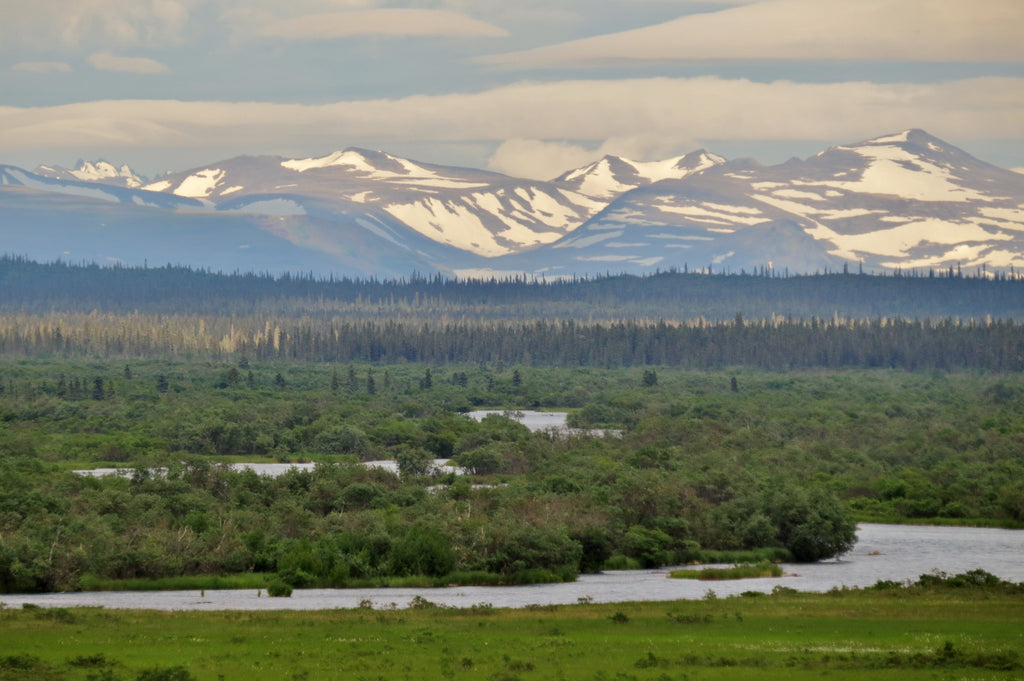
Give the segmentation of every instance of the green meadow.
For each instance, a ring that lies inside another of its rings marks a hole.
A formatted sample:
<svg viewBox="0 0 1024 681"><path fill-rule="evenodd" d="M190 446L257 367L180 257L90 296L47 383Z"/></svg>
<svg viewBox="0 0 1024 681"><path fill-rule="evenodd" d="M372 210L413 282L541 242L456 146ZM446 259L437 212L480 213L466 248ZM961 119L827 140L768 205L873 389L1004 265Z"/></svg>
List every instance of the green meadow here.
<svg viewBox="0 0 1024 681"><path fill-rule="evenodd" d="M824 594L801 594L780 587L774 594L718 598L711 592L700 601L565 605L496 610L485 603L466 609L442 608L420 598L402 610L353 610L208 613L34 608L0 610L0 679L91 681L185 681L315 679L402 680L406 679L579 680L595 681L752 679L757 680L843 679L958 680L1020 679L1024 674L1024 591L1020 586L967 584L951 580L941 584L834 590Z"/></svg>

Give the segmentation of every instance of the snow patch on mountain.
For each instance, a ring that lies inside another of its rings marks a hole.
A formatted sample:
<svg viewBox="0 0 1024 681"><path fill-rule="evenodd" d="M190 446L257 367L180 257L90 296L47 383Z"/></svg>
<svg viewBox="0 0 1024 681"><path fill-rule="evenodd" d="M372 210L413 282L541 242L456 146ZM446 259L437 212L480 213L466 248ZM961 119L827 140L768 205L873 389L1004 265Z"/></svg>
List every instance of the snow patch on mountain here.
<svg viewBox="0 0 1024 681"><path fill-rule="evenodd" d="M184 179L174 191L173 193L179 196L194 198L204 198L209 196L220 182L222 182L226 174L224 170L210 168L198 172Z"/></svg>
<svg viewBox="0 0 1024 681"><path fill-rule="evenodd" d="M756 208L744 206L732 206L709 202L691 203L680 205L667 204L668 198L663 196L661 201L655 204L656 208L663 212L681 215L694 221L725 225L737 224L754 225L764 222L768 219L762 211Z"/></svg>
<svg viewBox="0 0 1024 681"><path fill-rule="evenodd" d="M618 180L610 167L611 159L605 158L592 165L568 174L563 179L568 182L578 181L577 186L580 193L589 196L607 198L615 196L631 189L637 186L624 183Z"/></svg>
<svg viewBox="0 0 1024 681"><path fill-rule="evenodd" d="M91 162L80 160L74 168L70 169L60 166L53 166L41 165L36 168L35 174L52 179L67 180L73 180L97 183L128 188L139 188L144 184L144 180L133 171L127 164L117 167L113 164L103 160Z"/></svg>
<svg viewBox="0 0 1024 681"><path fill-rule="evenodd" d="M461 181L448 178L434 177L424 177L393 179L392 182L396 184L418 187L438 188L449 189L467 189L487 187L488 183L469 182Z"/></svg>
<svg viewBox="0 0 1024 681"><path fill-rule="evenodd" d="M979 213L983 216L989 218L1008 221L1018 223L1024 223L1024 204L1017 208L999 208L987 206L980 208Z"/></svg>
<svg viewBox="0 0 1024 681"><path fill-rule="evenodd" d="M380 226L376 221L369 218L358 217L355 222L360 226L377 236L388 241L394 245L398 246L406 250L410 248L400 242L391 234Z"/></svg>
<svg viewBox="0 0 1024 681"><path fill-rule="evenodd" d="M53 180L46 180L36 175L14 167L6 167L4 173L0 177L0 184L17 184L41 191L56 192L71 195L117 202L121 200L116 195L102 189L102 185L97 187L86 186L75 184L69 184Z"/></svg>
<svg viewBox="0 0 1024 681"><path fill-rule="evenodd" d="M964 242L1012 241L1015 237L1001 232L991 232L977 225L967 223L959 224L937 219L925 219L904 224L888 229L859 234L838 235L832 241L843 250L860 252L889 257L907 257L911 249L923 244L936 245L958 245Z"/></svg>
<svg viewBox="0 0 1024 681"><path fill-rule="evenodd" d="M822 194L803 190L791 189L777 189L771 192L771 193L778 196L795 199L803 199L815 201L827 201L829 197Z"/></svg>
<svg viewBox="0 0 1024 681"><path fill-rule="evenodd" d="M586 236L582 235L574 237L554 245L553 248L571 248L580 249L589 247L602 242L621 237L625 232L621 230L592 233Z"/></svg>
<svg viewBox="0 0 1024 681"><path fill-rule="evenodd" d="M856 192L878 194L893 194L922 201L991 201L999 198L963 186L950 169L931 162L899 146L871 143L854 147L837 147L837 149L853 151L869 160L869 164L857 181L824 181L815 184Z"/></svg>
<svg viewBox="0 0 1024 681"><path fill-rule="evenodd" d="M143 189L147 191L158 192L163 192L170 188L174 184L171 182L166 180L162 180L144 186Z"/></svg>
<svg viewBox="0 0 1024 681"><path fill-rule="evenodd" d="M556 183L572 187L578 192L589 197L608 200L638 187L669 179L682 179L690 175L699 173L709 168L725 163L722 157L700 150L686 155L661 161L643 162L635 161L615 156L607 156L586 166L567 172L555 180Z"/></svg>
<svg viewBox="0 0 1024 681"><path fill-rule="evenodd" d="M867 142L870 144L875 144L879 145L904 143L908 142L911 131L908 129L896 134L876 138ZM938 147L933 144L929 143L930 147L934 150L938 150Z"/></svg>
<svg viewBox="0 0 1024 681"><path fill-rule="evenodd" d="M142 187L143 182L126 164L118 168L106 161L100 161L93 163L82 161L77 168L70 171L73 176L80 180L87 181L99 181L117 178L123 181L123 185L130 188Z"/></svg>
<svg viewBox="0 0 1024 681"><path fill-rule="evenodd" d="M513 251L510 247L499 244L477 215L468 210L464 205L445 202L431 198L420 202L408 204L393 204L385 206L384 210L394 217L434 240L486 256L502 255ZM431 234L429 230L434 230L437 234Z"/></svg>
<svg viewBox="0 0 1024 681"><path fill-rule="evenodd" d="M448 189L462 189L483 187L488 186L486 182L474 182L448 176L426 168L412 161L392 156L383 152L376 152L372 155L355 149L340 150L324 157L281 161L280 166L301 173L313 170L332 168L342 168L367 179L420 187Z"/></svg>

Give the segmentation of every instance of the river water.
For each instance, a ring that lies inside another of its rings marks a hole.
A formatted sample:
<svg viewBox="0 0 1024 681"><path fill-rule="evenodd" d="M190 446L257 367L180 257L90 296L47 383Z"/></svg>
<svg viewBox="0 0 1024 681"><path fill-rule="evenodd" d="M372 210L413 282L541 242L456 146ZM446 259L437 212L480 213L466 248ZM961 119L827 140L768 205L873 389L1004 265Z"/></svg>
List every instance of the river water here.
<svg viewBox="0 0 1024 681"><path fill-rule="evenodd" d="M468 417L478 421L492 414L505 415L524 424L532 431L547 430L566 433L587 433L597 436L603 435L605 431L595 429L586 431L567 428L567 412L553 412L480 410L467 413ZM317 464L308 462L296 463L228 463L228 468L237 471L249 469L260 475L275 477L282 475L292 469L307 471L313 470ZM131 478L134 473L134 469L126 467L120 468L100 468L72 471L80 475L99 477L111 475L118 475ZM440 473L452 472L463 474L463 470L451 465L449 459L433 459L433 468ZM385 469L398 474L398 466L395 460L364 461L365 466ZM151 474L166 475L166 469L150 469Z"/></svg>
<svg viewBox="0 0 1024 681"><path fill-rule="evenodd" d="M561 430L566 428L567 412L540 412L527 410L521 411L478 410L467 413L468 417L478 421L490 415L506 416L525 425L532 431L550 429Z"/></svg>
<svg viewBox="0 0 1024 681"><path fill-rule="evenodd" d="M867 587L880 580L913 581L923 574L939 571L952 575L980 568L1007 581L1024 582L1024 531L970 528L860 524L857 545L840 559L810 564L783 565L787 573L784 577L709 582L668 578L669 569L609 572L581 576L576 582L568 583L504 587L450 587L431 589L296 589L290 598L272 598L256 590L141 592L97 592L29 595L7 594L0 597L6 607L21 607L25 602L47 607L101 606L109 608L172 610L313 610L357 607L367 601L377 608L404 608L417 596L441 605L463 607L485 604L501 607L575 603L584 600L595 602L661 601L704 598L710 589L719 597L747 591L769 592L779 585L803 591L824 592L836 587Z"/></svg>

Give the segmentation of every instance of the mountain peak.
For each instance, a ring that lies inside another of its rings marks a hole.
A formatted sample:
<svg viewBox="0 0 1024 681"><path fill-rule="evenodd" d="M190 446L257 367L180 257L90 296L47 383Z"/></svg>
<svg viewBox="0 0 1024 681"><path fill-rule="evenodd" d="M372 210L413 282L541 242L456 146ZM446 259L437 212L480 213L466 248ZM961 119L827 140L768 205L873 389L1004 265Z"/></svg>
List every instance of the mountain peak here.
<svg viewBox="0 0 1024 681"><path fill-rule="evenodd" d="M99 183L130 188L137 188L142 186L145 180L134 172L127 164L122 164L119 168L105 160L87 161L79 159L72 170L62 166L51 166L39 165L34 172L40 176L56 179Z"/></svg>
<svg viewBox="0 0 1024 681"><path fill-rule="evenodd" d="M313 157L302 159L290 159L281 162L281 167L301 173L306 171L334 167L348 167L355 170L363 170L372 171L372 165L368 162L367 153L360 149L350 147L343 150L336 151L322 157Z"/></svg>
<svg viewBox="0 0 1024 681"><path fill-rule="evenodd" d="M910 128L903 131L866 140L860 143L841 148L855 148L865 146L898 146L909 149L926 149L932 152L953 152L967 154L947 142L919 128Z"/></svg>
<svg viewBox="0 0 1024 681"><path fill-rule="evenodd" d="M658 161L635 161L618 156L608 155L588 165L567 172L555 179L556 183L568 185L586 196L605 199L613 197L635 188L668 179L680 179L725 162L723 158L700 149L681 156Z"/></svg>

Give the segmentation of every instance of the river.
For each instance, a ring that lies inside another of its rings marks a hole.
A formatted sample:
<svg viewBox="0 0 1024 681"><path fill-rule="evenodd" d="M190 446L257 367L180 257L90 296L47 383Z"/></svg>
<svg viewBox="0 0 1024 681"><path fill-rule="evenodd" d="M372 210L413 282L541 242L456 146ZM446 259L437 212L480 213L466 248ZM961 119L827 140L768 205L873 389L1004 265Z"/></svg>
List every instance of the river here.
<svg viewBox="0 0 1024 681"><path fill-rule="evenodd" d="M471 412L465 416L479 421L491 414L505 415L525 425L533 432L544 430L574 434L589 434L600 437L606 432L600 429L588 430L569 429L566 424L567 412L552 412L481 410ZM310 471L314 469L317 464L309 462L289 463L244 463L228 463L228 468L237 471L252 470L261 475L277 477L292 469ZM81 475L99 477L111 475L130 477L134 474L134 469L129 467L101 468L77 470L72 472ZM437 472L454 472L461 475L464 471L450 464L450 459L434 459L432 465ZM395 460L363 461L364 466L386 469L397 474L399 469ZM165 475L167 471L162 469L150 469L150 474Z"/></svg>
<svg viewBox="0 0 1024 681"><path fill-rule="evenodd" d="M906 581L934 571L956 574L979 568L1010 582L1024 582L1024 531L975 528L904 526L865 523L859 526L857 545L840 559L810 564L786 564L784 577L708 582L668 578L669 569L608 572L583 576L571 583L502 587L451 587L432 589L296 589L290 598L272 598L256 590L141 592L96 592L26 595L12 594L0 595L5 607L21 607L25 602L47 607L100 606L110 608L173 610L313 610L357 607L367 601L377 608L404 608L417 596L443 606L468 607L485 603L498 607L577 603L582 600L596 602L661 601L704 598L710 590L720 597L747 591L769 592L779 585L803 591L824 592L836 587L866 587L880 580Z"/></svg>

